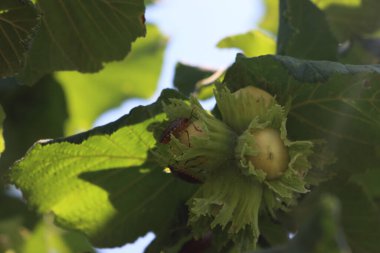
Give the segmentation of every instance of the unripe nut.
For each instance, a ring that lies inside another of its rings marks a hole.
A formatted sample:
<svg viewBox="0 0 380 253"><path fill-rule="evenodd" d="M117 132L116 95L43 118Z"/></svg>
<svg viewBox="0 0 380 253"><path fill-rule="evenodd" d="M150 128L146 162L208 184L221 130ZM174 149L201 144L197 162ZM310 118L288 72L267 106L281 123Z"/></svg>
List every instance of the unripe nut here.
<svg viewBox="0 0 380 253"><path fill-rule="evenodd" d="M197 137L204 136L205 134L202 129L201 126L202 122L199 120L195 120L195 121L191 123L184 129L179 132L177 137L180 142L185 145L191 147L191 138L193 137Z"/></svg>
<svg viewBox="0 0 380 253"><path fill-rule="evenodd" d="M256 169L260 169L264 171L267 175L267 180L272 180L278 178L283 175L288 166L289 161L289 157L288 150L281 138L279 131L272 128L267 128L263 129L257 130L252 133L255 140L255 148L260 151L257 155L248 157L249 160Z"/></svg>
<svg viewBox="0 0 380 253"><path fill-rule="evenodd" d="M271 95L267 92L261 89L257 88L253 86L248 86L243 88L242 88L233 93L236 98L238 98L242 96L244 93L244 95L248 95L253 99L254 99L256 103L260 103L259 102L261 99L264 100L264 104L267 108L274 99L272 95Z"/></svg>

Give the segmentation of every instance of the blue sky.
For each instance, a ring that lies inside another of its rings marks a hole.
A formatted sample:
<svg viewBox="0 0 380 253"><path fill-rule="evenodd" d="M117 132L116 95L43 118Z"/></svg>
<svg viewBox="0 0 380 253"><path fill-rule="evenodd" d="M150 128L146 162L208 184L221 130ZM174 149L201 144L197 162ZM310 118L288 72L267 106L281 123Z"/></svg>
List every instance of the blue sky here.
<svg viewBox="0 0 380 253"><path fill-rule="evenodd" d="M217 69L226 68L234 62L235 56L238 50L232 49L220 49L216 48L216 44L223 38L230 35L246 32L256 27L261 18L264 8L261 0L160 0L155 4L148 7L146 11L146 18L148 22L156 24L164 35L169 39L166 51L159 84L154 96L148 100L138 99L130 99L118 108L111 110L104 114L96 121L95 125L101 125L117 119L128 112L135 106L149 104L155 101L162 89L172 87L175 65L178 61L188 64L208 68Z"/></svg>
<svg viewBox="0 0 380 253"><path fill-rule="evenodd" d="M127 113L135 106L149 104L156 100L162 89L172 87L172 83L175 64L180 61L187 64L205 67L215 69L222 69L226 68L233 63L237 50L229 49L219 49L214 46L223 38L230 35L246 32L256 27L261 17L264 8L261 0L160 0L154 5L147 8L146 15L147 21L157 25L163 34L169 39L161 75L157 91L152 98L147 100L137 99L131 99L118 108L111 110L103 115L97 120L96 125L102 125L114 120ZM144 249L154 238L154 233L149 233L144 237L139 239L133 244L128 244L120 248L99 250L99 253L142 253ZM206 108L210 109L214 102L211 100L203 104Z"/></svg>

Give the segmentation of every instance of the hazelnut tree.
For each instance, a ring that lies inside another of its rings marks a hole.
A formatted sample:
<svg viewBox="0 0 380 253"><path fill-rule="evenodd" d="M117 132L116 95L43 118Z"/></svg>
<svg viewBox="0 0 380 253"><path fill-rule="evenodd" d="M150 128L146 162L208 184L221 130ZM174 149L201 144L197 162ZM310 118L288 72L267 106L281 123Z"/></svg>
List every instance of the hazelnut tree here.
<svg viewBox="0 0 380 253"><path fill-rule="evenodd" d="M134 108L130 113L111 123L90 129L93 122L99 114L130 97L149 97L155 89L163 56L165 41L153 24L145 24L145 5L143 0L96 1L2 0L0 4L0 96L2 129L0 168L0 252L94 252L93 247L115 247L134 241L152 230L156 239L147 247L146 252L182 253L186 252L271 253L312 253L331 252L376 253L380 251L380 189L378 183L380 176L380 74L379 59L380 3L376 0L319 1L315 0L266 0L267 13L257 30L225 38L217 45L222 48L239 48L242 52L237 55L234 63L222 74L178 63L174 80L175 89L164 89L155 103ZM213 96L216 102L213 111L204 110L199 101ZM10 195L6 189L13 185L21 190L23 201Z"/></svg>

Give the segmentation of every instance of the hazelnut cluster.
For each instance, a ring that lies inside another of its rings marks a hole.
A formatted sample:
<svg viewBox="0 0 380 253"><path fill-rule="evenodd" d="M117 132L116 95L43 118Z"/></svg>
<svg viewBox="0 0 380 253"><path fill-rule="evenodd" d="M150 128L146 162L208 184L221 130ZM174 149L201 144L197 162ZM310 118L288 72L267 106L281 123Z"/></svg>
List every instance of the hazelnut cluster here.
<svg viewBox="0 0 380 253"><path fill-rule="evenodd" d="M216 243L221 248L233 245L238 250L243 251L255 249L259 233L258 220L261 212L267 212L274 217L276 210L281 209L285 210L296 202L297 197L301 194L307 192L308 183L305 176L311 167L308 158L312 153L312 141L291 141L287 138L286 127L286 110L280 105L276 103L275 98L265 91L252 86L248 86L233 93L229 91L225 85L218 84L214 92L217 103L218 118L203 109L197 100L193 98L188 101L173 99L163 106L168 119L153 153L163 166L168 166L174 175L189 182L201 183L196 193L188 200L189 214L189 224L192 229L194 236L200 238L211 230L215 236Z"/></svg>

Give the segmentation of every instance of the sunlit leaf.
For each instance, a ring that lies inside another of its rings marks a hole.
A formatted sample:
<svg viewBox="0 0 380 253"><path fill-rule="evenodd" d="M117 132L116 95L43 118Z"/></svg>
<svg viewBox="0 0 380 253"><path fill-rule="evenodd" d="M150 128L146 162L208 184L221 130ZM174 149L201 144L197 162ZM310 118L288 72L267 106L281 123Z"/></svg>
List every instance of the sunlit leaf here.
<svg viewBox="0 0 380 253"><path fill-rule="evenodd" d="M84 235L77 232L67 231L60 229L54 225L50 216L42 219L29 209L21 199L2 194L0 197L0 203L2 208L0 210L0 252L35 253L35 252L44 253L56 252L58 253L85 252L94 252L92 247Z"/></svg>
<svg viewBox="0 0 380 253"><path fill-rule="evenodd" d="M3 109L0 105L0 154L4 151L5 145L3 135L3 122L5 118L5 114Z"/></svg>
<svg viewBox="0 0 380 253"><path fill-rule="evenodd" d="M353 8L358 7L362 4L363 0L312 0L313 3L319 7L319 8L324 9L331 6L332 5L339 5Z"/></svg>
<svg viewBox="0 0 380 253"><path fill-rule="evenodd" d="M133 49L126 59L121 62L117 62L106 64L104 69L100 72L95 74L83 74L76 72L60 72L55 75L62 85L66 95L70 117L66 125L66 133L71 134L86 130L90 128L97 117L106 110L119 105L124 100L132 97L149 98L155 91L161 71L166 40L153 25L147 25L147 38L137 40L133 45Z"/></svg>
<svg viewBox="0 0 380 253"><path fill-rule="evenodd" d="M90 253L95 252L91 244L87 241L83 235L77 232L67 232L55 226L52 221L51 217L46 217L31 231L25 236L25 240L21 253L33 253L37 252L42 253L48 253L53 252L62 253L83 252Z"/></svg>
<svg viewBox="0 0 380 253"><path fill-rule="evenodd" d="M39 29L28 53L27 58L26 65L19 77L22 81L28 84L32 84L39 80L44 75L57 70L77 70L83 72L96 72L102 68L102 63L117 60L122 60L129 52L131 48L131 43L137 38L145 35L145 28L143 16L144 12L144 0L103 0L85 1L69 0L61 1L39 0L38 5L44 14L42 19L42 23Z"/></svg>
<svg viewBox="0 0 380 253"><path fill-rule="evenodd" d="M56 216L57 222L67 228L79 230L85 233L95 245L105 247L121 245L127 242L132 242L149 231L153 231L158 237L168 232L170 227L177 219L178 211L195 188L161 171L164 169L149 162L149 151L156 143L151 129L153 124L164 119L162 111L162 101L170 97L177 96L171 91L166 91L159 101L149 106L136 108L129 114L112 123L78 135L54 141L36 143L24 158L14 165L11 175L13 182L21 189L29 204L35 207L41 212L53 212Z"/></svg>
<svg viewBox="0 0 380 253"><path fill-rule="evenodd" d="M265 14L259 25L262 28L273 33L273 34L277 34L278 27L279 21L279 0L264 0L265 8Z"/></svg>
<svg viewBox="0 0 380 253"><path fill-rule="evenodd" d="M221 48L236 48L241 49L244 54L248 57L252 57L269 54L274 54L276 49L276 44L274 39L270 36L258 30L253 30L246 33L227 37L220 41L217 46Z"/></svg>
<svg viewBox="0 0 380 253"><path fill-rule="evenodd" d="M0 76L3 77L12 76L18 73L25 63L25 52L27 51L29 42L35 33L36 26L39 22L39 14L37 10L34 6L31 1L27 0L23 1L7 0L2 0L0 3Z"/></svg>

